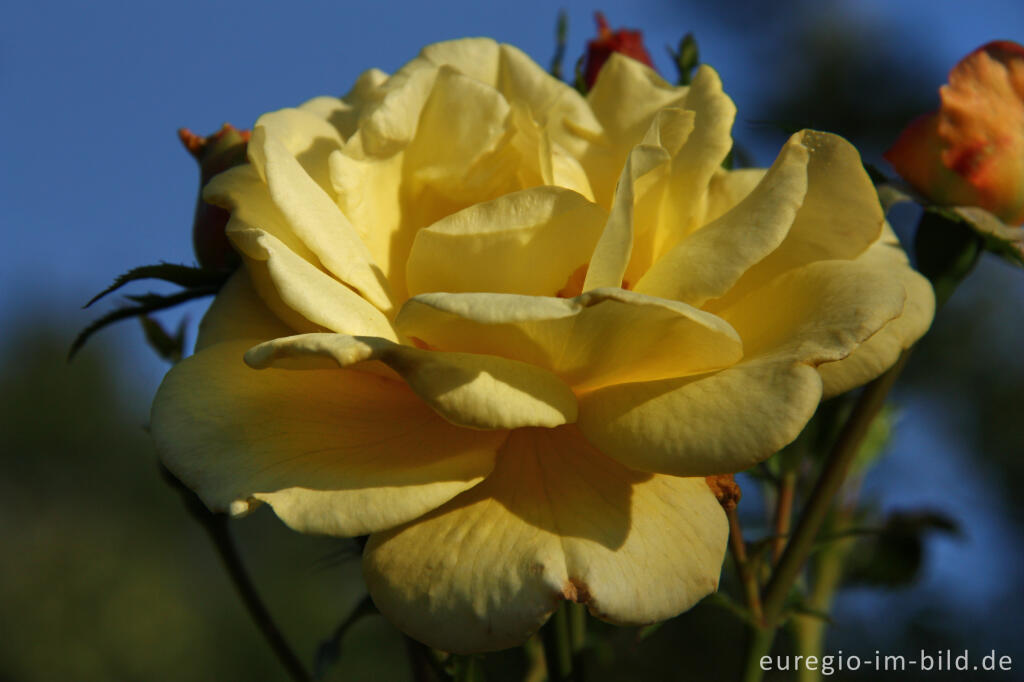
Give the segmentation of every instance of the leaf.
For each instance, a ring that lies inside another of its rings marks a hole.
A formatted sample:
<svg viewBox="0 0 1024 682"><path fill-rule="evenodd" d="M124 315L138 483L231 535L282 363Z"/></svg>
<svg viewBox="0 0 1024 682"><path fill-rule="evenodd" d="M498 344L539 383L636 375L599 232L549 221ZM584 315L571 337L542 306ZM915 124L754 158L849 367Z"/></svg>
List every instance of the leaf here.
<svg viewBox="0 0 1024 682"><path fill-rule="evenodd" d="M136 305L118 308L96 320L82 330L72 343L68 356L69 362L94 333L117 321L147 314L174 306L196 298L214 295L219 290L219 286L204 286L189 289L170 295L149 294L129 297Z"/></svg>
<svg viewBox="0 0 1024 682"><path fill-rule="evenodd" d="M933 511L892 512L877 533L860 541L850 554L846 569L845 583L894 588L910 584L918 577L923 560L925 539L928 534L937 532L956 537L961 533L957 522L944 514Z"/></svg>
<svg viewBox="0 0 1024 682"><path fill-rule="evenodd" d="M180 361L184 354L184 345L186 325L187 320L183 319L179 324L174 336L170 335L159 322L147 315L139 315L139 319L148 343L157 353L160 357L174 364Z"/></svg>
<svg viewBox="0 0 1024 682"><path fill-rule="evenodd" d="M87 308L102 298L131 282L146 279L157 279L178 285L187 289L210 286L220 287L232 272L227 271L206 269L198 267L167 263L161 263L154 265L139 266L117 277L111 285L93 297L84 307Z"/></svg>

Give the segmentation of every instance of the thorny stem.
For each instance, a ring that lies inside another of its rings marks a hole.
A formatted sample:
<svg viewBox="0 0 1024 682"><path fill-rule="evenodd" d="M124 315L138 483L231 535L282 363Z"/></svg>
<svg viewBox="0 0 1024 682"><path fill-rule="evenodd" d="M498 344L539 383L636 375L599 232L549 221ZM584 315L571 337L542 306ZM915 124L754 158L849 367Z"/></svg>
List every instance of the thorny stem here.
<svg viewBox="0 0 1024 682"><path fill-rule="evenodd" d="M160 465L163 478L180 493L189 512L206 531L214 545L231 581L254 623L280 662L294 682L311 682L312 678L293 651L276 625L256 589L237 550L227 525L227 515L212 513L198 497L164 466Z"/></svg>
<svg viewBox="0 0 1024 682"><path fill-rule="evenodd" d="M762 608L759 590L759 585L756 577L751 569L736 509L725 509L730 528L729 539L729 548L736 566L737 575L743 587L748 607L755 620L760 621L762 617Z"/></svg>

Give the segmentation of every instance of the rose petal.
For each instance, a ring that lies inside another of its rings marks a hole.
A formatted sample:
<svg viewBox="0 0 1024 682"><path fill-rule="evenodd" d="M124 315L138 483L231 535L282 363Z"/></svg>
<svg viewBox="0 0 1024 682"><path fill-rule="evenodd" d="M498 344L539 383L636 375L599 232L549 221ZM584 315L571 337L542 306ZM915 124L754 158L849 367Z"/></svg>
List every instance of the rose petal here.
<svg viewBox="0 0 1024 682"><path fill-rule="evenodd" d="M654 171L667 168L673 156L693 129L693 114L677 109L668 108L661 111L654 117L642 142L633 148L628 157L616 187L611 210L607 222L592 256L583 286L584 291L604 287L617 287L622 285L632 254L634 238L634 225L635 203L642 191L639 185Z"/></svg>
<svg viewBox="0 0 1024 682"><path fill-rule="evenodd" d="M934 314L935 304L934 293L928 280L912 269L891 228L886 224L881 238L856 260L860 262L875 264L902 282L907 295L902 314L889 322L844 359L819 365L818 369L823 381L823 398L829 398L871 381L893 365L902 351L914 344L930 327Z"/></svg>
<svg viewBox="0 0 1024 682"><path fill-rule="evenodd" d="M290 250L279 240L265 231L249 227L233 216L227 228L227 234L243 258L256 291L274 314L296 331L320 331L326 329L341 333L377 336L393 340L397 338L391 325L380 311L350 289Z"/></svg>
<svg viewBox="0 0 1024 682"><path fill-rule="evenodd" d="M383 363L399 374L414 392L443 417L455 425L477 429L501 429L535 426L552 427L575 421L577 412L576 399L571 390L554 375L540 368L506 358L466 353L432 352L393 343L381 338L348 336L337 334L308 334L272 340L254 347L245 356L246 362L255 368L276 367L307 369L310 365L290 363L290 359L330 359L343 368L376 361ZM312 367L324 367L320 362Z"/></svg>
<svg viewBox="0 0 1024 682"><path fill-rule="evenodd" d="M721 313L724 319L735 327L743 341L745 356L741 362L719 372L686 378L609 386L580 396L579 428L598 449L633 469L678 475L699 476L742 471L777 451L796 437L809 420L821 399L821 380L814 367L823 362L841 359L902 311L905 296L901 282L878 266L850 261L824 261L789 272Z"/></svg>
<svg viewBox="0 0 1024 682"><path fill-rule="evenodd" d="M333 199L333 188L330 181L328 159L331 153L342 148L344 143L336 128L323 118L312 112L298 108L288 108L262 115L256 122L254 128L264 128L269 136L281 143L290 155L296 158L306 173Z"/></svg>
<svg viewBox="0 0 1024 682"><path fill-rule="evenodd" d="M228 280L220 290L200 323L195 346L196 353L207 347L223 342L247 339L261 341L291 335L296 331L286 325L272 313L255 291L245 270L240 268Z"/></svg>
<svg viewBox="0 0 1024 682"><path fill-rule="evenodd" d="M418 232L409 256L407 274L410 295L434 291L456 292L471 291L501 292L534 295L552 295L560 289L574 270L587 262L607 217L605 211L575 192L555 187L538 187L506 195L492 201L477 204L449 216Z"/></svg>
<svg viewBox="0 0 1024 682"><path fill-rule="evenodd" d="M741 201L717 220L705 226L678 244L658 261L636 284L637 292L683 301L696 306L702 305L709 299L723 296L748 269L777 248L789 232L807 190L808 152L795 135L781 151L777 160L758 185Z"/></svg>
<svg viewBox="0 0 1024 682"><path fill-rule="evenodd" d="M393 304L387 281L354 228L330 197L310 177L282 143L268 133L266 129L257 124L249 144L249 157L254 167L266 180L271 198L294 232L328 270L357 291L367 300L386 314L392 310Z"/></svg>
<svg viewBox="0 0 1024 682"><path fill-rule="evenodd" d="M299 531L343 535L357 535L388 528L417 517L478 483L492 468L496 449L506 436L500 432L485 432L456 428L441 419L400 383L362 372L339 370L300 373L274 370L257 372L241 361L248 342L229 342L210 346L175 366L164 380L153 403L152 433L163 462L213 510L244 513L258 500L269 502L284 521Z"/></svg>
<svg viewBox="0 0 1024 682"><path fill-rule="evenodd" d="M742 358L742 345L735 331L721 319L681 303L645 296L617 288L594 290L572 299L496 294L424 294L408 301L395 319L397 328L437 349L498 355L549 369L579 391L612 383L680 376L728 366Z"/></svg>
<svg viewBox="0 0 1024 682"><path fill-rule="evenodd" d="M371 536L364 552L364 573L373 601L387 618L415 639L442 650L473 652L504 648L520 643L545 621L563 598L586 604L595 616L618 623L636 625L670 618L716 589L728 532L725 516L704 480L641 474L626 469L586 444L572 426L551 430L516 430L502 449L494 472L479 486L411 525Z"/></svg>

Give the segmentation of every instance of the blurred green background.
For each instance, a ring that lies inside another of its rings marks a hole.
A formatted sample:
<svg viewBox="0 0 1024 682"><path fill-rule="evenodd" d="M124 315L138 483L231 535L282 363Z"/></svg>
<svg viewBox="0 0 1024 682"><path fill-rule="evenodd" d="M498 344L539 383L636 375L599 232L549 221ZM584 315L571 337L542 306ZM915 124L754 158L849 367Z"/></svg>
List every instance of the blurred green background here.
<svg viewBox="0 0 1024 682"><path fill-rule="evenodd" d="M134 321L100 334L70 366L64 359L74 332L93 316L76 308L123 269L159 259L190 262L189 232L196 170L172 137L178 124L211 131L226 119L245 127L261 112L326 92L341 93L364 67L396 68L430 40L482 33L520 44L542 64L553 52L554 9L541 2L497 9L455 2L410 10L396 2L369 9L311 2L285 16L268 4L194 3L174 7L107 2L85 9L72 3L17 7L0 33L0 123L11 135L0 184L9 266L5 270L0 391L3 442L0 590L0 680L277 680L285 677L248 619L203 531L188 517L177 494L161 481L145 428L151 396L165 366L147 351ZM1024 431L1020 426L1024 274L987 255L917 351L896 394L894 438L879 465L864 481L862 497L880 518L893 511L929 511L957 521L958 534L931 533L900 548L914 579L893 589L854 585L838 601L827 648L865 655L947 649L1012 655L1018 672L977 679L1022 679L1024 611L1024 504ZM845 134L874 164L906 121L937 104L936 90L958 58L990 38L1024 39L1024 13L1017 2L815 3L799 0L779 3L722 2L712 9L693 3L570 3L569 66L593 32L589 11L604 8L612 24L642 28L662 73L672 75L663 46L694 30L706 61L717 67L740 109L735 136L759 166L769 164L789 128L814 127ZM231 525L255 580L285 634L305 660L363 596L357 560L345 541L296 535L264 510ZM734 680L744 641L740 624L718 605L703 604L639 642L636 630L593 625L603 643L587 654L590 680ZM350 631L328 679L409 679L401 637L379 617L368 617ZM514 651L487 659L492 679L519 679L524 665ZM902 206L892 218L904 238L916 220L915 208ZM747 520L761 517L759 497L751 493L739 507ZM162 318L172 324L187 313L194 324L203 308L193 305ZM934 672L918 674L928 680L967 678ZM868 670L835 679L876 679Z"/></svg>

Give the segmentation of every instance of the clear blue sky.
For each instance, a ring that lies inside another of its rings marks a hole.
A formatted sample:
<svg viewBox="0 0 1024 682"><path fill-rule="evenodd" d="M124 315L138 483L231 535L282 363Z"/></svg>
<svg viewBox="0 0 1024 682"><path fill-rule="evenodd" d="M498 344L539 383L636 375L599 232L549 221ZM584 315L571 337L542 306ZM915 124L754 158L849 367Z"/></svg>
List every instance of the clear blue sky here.
<svg viewBox="0 0 1024 682"><path fill-rule="evenodd" d="M279 2L185 2L12 2L6 4L0 29L0 126L4 134L0 159L0 209L6 252L0 272L0 320L8 333L16 312L43 308L70 326L81 327L97 313L78 310L82 302L131 266L160 261L191 263L190 226L197 181L195 164L180 146L174 131L182 125L206 134L225 121L248 127L262 112L298 103L317 94L343 94L361 70L374 66L392 72L430 41L481 34L517 44L543 64L551 58L557 4L535 0L496 3L475 1L361 2L302 0L286 5ZM569 68L593 31L592 10L603 9L613 25L641 28L663 73L671 73L664 48L689 30L698 34L703 60L718 68L743 117L756 118L760 99L772 87L769 54L787 50L756 31L756 18L744 28L708 13L707 3L604 0L599 5L574 0L564 3L570 14ZM1024 1L847 0L841 3L805 3L806 8L847 8L855 20L894 26L906 53L924 62L920 76L933 91L960 57L989 39L1006 38L1024 42ZM144 349L136 326L128 323L93 339L123 350L143 386L153 390L165 368ZM763 13L772 3L748 3Z"/></svg>

